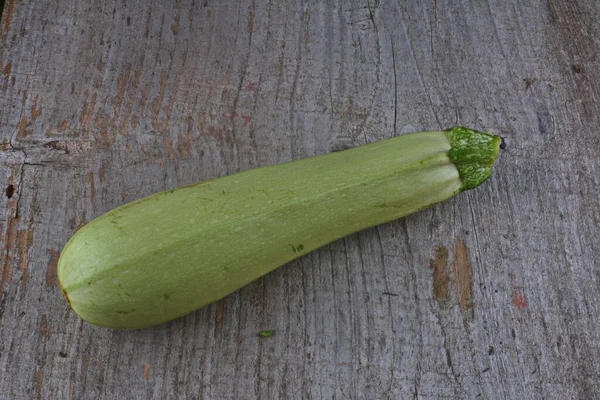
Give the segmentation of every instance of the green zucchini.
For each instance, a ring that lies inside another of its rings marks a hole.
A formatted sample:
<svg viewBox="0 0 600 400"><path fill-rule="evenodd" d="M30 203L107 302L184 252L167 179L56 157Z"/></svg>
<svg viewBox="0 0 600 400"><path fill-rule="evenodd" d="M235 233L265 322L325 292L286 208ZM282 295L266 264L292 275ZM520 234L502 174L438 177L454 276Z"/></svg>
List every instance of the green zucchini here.
<svg viewBox="0 0 600 400"><path fill-rule="evenodd" d="M339 152L251 170L156 194L122 206L99 217L80 229L65 246L58 263L58 277L61 289L71 308L86 321L104 327L127 329L147 327L177 318L218 300L284 264L346 235L408 215L445 200L464 190L476 187L490 176L501 145L501 137L461 127L446 130L413 133Z"/></svg>

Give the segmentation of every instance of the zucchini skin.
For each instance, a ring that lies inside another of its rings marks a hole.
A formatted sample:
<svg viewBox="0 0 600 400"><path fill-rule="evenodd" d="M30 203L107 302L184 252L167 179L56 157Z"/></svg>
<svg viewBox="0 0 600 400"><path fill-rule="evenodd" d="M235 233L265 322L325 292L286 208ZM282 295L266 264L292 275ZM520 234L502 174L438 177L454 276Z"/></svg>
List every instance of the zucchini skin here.
<svg viewBox="0 0 600 400"><path fill-rule="evenodd" d="M134 329L160 324L192 312L229 294L293 259L352 233L403 217L445 200L464 190L476 187L489 177L500 146L500 137L460 127L449 130L413 133L343 151L272 166L259 168L152 195L112 210L82 227L65 246L58 263L58 279L63 293L73 311L91 324L118 329Z"/></svg>

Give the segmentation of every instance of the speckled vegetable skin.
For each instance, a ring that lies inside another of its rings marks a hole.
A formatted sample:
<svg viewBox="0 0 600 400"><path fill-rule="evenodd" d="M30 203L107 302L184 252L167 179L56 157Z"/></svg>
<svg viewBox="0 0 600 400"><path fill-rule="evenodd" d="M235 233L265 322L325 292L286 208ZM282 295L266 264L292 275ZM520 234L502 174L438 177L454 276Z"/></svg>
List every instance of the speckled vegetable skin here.
<svg viewBox="0 0 600 400"><path fill-rule="evenodd" d="M447 199L464 190L476 187L490 176L501 141L499 137L457 126L448 130L409 134L340 152L252 170L153 195L110 211L86 225L74 235L63 250L58 265L58 277L63 293L73 310L83 319L99 326L125 329L140 328L163 323L198 309L227 295L289 261L346 235L405 216Z"/></svg>

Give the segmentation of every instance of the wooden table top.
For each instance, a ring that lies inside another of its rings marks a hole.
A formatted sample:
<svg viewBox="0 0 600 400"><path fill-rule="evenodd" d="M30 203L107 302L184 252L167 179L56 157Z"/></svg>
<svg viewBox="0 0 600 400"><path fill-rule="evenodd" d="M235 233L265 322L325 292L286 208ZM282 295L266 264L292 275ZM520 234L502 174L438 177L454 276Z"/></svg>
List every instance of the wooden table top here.
<svg viewBox="0 0 600 400"><path fill-rule="evenodd" d="M600 252L600 9L596 1L419 2L359 1L147 1L6 0L0 26L0 255L0 399L600 399L600 261L593 261ZM507 145L489 182L418 214L344 238L286 265L220 301L168 324L140 331L116 331L91 326L70 312L57 287L56 264L64 244L79 227L110 209L152 193L248 169L318 155L414 131L443 129L459 124L505 136ZM274 331L270 338L257 334L264 330Z"/></svg>

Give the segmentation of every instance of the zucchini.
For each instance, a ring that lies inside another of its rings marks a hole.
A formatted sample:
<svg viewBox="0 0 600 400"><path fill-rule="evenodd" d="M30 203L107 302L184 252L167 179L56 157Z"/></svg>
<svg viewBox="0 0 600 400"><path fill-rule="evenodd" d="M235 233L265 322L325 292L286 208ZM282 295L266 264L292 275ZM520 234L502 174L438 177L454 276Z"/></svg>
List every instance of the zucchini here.
<svg viewBox="0 0 600 400"><path fill-rule="evenodd" d="M58 280L63 293L73 311L89 323L110 328L130 329L152 326L177 318L218 300L284 264L346 235L409 215L479 185L490 176L501 145L501 137L461 127L446 130L413 133L339 152L251 170L156 194L119 207L97 218L80 229L65 246L58 263Z"/></svg>

